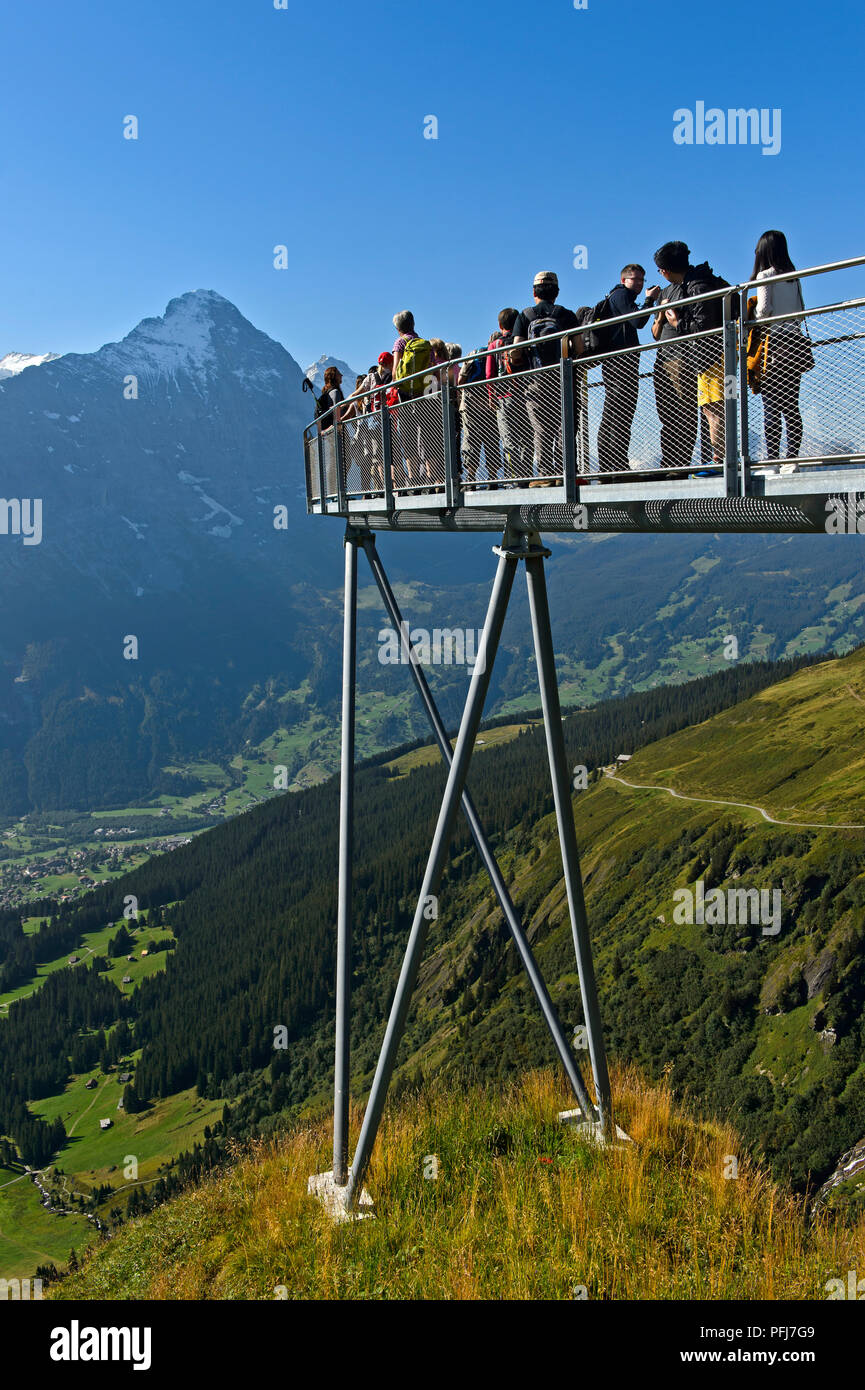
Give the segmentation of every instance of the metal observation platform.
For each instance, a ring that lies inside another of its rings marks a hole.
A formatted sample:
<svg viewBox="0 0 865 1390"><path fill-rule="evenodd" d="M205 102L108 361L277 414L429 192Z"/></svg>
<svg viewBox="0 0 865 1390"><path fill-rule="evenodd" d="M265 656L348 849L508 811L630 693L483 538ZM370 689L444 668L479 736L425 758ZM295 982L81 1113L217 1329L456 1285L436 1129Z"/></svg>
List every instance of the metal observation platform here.
<svg viewBox="0 0 865 1390"><path fill-rule="evenodd" d="M865 534L865 297L830 302L833 276L846 271L861 277L865 256L678 300L670 306L686 326L680 310L714 299L716 326L613 351L586 350L586 325L506 349L483 349L481 379L471 369L477 353L401 380L389 401L385 389L353 395L303 434L308 513L339 517L346 523L333 1171L310 1178L310 1187L338 1218L363 1214L369 1200L363 1186L406 1021L457 814L461 807L579 1105L579 1119L599 1142L616 1141L615 1125L575 830L546 588L544 532L727 532ZM364 550L449 774L354 1159L348 1165L349 1044L358 550ZM516 570L524 563L563 871L595 1094L594 1104L533 955L520 918L465 785ZM375 531L496 532L498 564L458 736L453 750L376 546ZM790 313L756 317L759 291L796 280L828 301ZM602 322L604 328L645 317L645 309Z"/></svg>

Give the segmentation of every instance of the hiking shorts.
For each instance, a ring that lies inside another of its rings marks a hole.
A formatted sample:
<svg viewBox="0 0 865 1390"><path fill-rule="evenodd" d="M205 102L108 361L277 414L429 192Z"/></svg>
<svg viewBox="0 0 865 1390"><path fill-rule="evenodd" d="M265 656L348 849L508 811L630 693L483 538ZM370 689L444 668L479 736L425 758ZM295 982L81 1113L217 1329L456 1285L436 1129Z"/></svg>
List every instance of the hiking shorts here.
<svg viewBox="0 0 865 1390"><path fill-rule="evenodd" d="M723 363L715 362L697 374L697 401L698 407L722 403L724 399L724 378Z"/></svg>

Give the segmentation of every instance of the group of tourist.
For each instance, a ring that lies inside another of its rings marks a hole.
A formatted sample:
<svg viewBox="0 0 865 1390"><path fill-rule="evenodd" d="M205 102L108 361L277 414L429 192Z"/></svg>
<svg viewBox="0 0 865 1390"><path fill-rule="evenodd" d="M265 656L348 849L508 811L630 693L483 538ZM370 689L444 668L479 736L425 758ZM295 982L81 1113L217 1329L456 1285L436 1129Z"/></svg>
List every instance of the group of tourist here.
<svg viewBox="0 0 865 1390"><path fill-rule="evenodd" d="M483 450L488 480L479 486L549 486L561 483L563 470L562 429L558 373L541 371L565 358L573 361L577 477L588 473L588 367L599 364L605 398L596 441L600 478L627 471L644 354L638 334L650 323L656 345L652 373L660 433L661 469L691 469L703 417L703 444L698 466L717 470L724 458L724 370L721 332L723 291L730 288L705 262L692 266L689 249L682 241L669 241L654 254L655 266L666 284L644 288L645 269L635 262L624 266L618 282L598 305L573 311L558 303L559 283L554 271L540 271L533 280L533 303L522 311L504 308L487 344L462 359L461 345L418 335L413 314L406 309L393 317L397 338L345 397L338 369L327 367L316 418L323 433L335 423L356 422L347 433L366 493L384 488L383 446L377 411L389 409L393 488L425 492L444 487L445 470L442 389L448 378L455 388L484 383L482 390L449 392L461 457L463 488L475 487ZM802 326L803 300L799 279L771 280L794 270L783 232L770 230L757 243L752 276L756 293L748 302L748 319L754 323L748 358L750 381L762 394L767 454L778 459L784 421L788 460L797 458L803 434L798 400L801 374L814 364ZM709 296L688 305L679 302L699 295Z"/></svg>

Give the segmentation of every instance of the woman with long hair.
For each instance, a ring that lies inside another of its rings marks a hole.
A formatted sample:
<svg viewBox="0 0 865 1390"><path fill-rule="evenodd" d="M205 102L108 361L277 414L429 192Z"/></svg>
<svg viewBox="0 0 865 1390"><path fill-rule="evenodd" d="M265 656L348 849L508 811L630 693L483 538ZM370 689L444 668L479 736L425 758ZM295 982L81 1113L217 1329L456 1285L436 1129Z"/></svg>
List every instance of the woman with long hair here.
<svg viewBox="0 0 865 1390"><path fill-rule="evenodd" d="M806 357L800 317L767 326L768 340L765 371L762 382L764 429L768 459L780 459L782 420L786 423L787 459L796 459L802 442L803 426L799 405L800 380ZM757 294L756 321L804 311L804 303L799 279L780 280L765 285L759 282L795 270L784 233L777 230L769 230L762 235L757 243L752 278L756 283Z"/></svg>

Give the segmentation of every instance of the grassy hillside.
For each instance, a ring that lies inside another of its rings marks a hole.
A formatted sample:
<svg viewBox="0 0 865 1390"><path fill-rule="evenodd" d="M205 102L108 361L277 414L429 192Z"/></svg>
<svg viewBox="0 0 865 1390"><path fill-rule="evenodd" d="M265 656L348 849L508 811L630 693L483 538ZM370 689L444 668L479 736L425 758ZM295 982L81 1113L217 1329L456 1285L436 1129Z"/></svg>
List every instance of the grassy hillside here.
<svg viewBox="0 0 865 1390"><path fill-rule="evenodd" d="M40 1205L41 1195L31 1181L20 1172L0 1166L0 1278L31 1278L38 1266L54 1263L62 1268L73 1246L79 1252L96 1238L95 1228L84 1216L73 1212L60 1218L48 1216Z"/></svg>
<svg viewBox="0 0 865 1390"><path fill-rule="evenodd" d="M621 774L629 781L669 785L686 794L754 801L776 818L794 821L865 822L865 649L860 649L840 661L828 661L799 672L707 721L641 751Z"/></svg>
<svg viewBox="0 0 865 1390"><path fill-rule="evenodd" d="M840 1153L865 1135L865 834L845 829L792 830L767 823L758 811L715 804L726 799L761 803L775 755L760 742L771 737L782 751L797 737L800 761L778 779L774 807L801 804L785 787L812 761L833 756L834 691L862 688L863 651L803 670L752 698L699 723L700 745L689 727L660 740L657 733L687 722L694 691L654 692L565 721L569 756L593 769L623 751L635 751L617 780L597 772L575 806L607 1043L619 1066L637 1062L646 1078L667 1082L711 1123L731 1123L754 1159L802 1194L830 1172ZM329 1103L333 1055L332 962L335 914L336 786L329 784L263 806L138 871L118 889L135 893L178 942L162 974L144 980L124 998L140 1055L135 1084L165 1119L155 1148L137 1149L145 1130L94 1136L77 1126L57 1160L89 1185L122 1184L108 1171L130 1151L142 1157L146 1183L181 1149L203 1141L214 1157ZM400 1056L394 1094L421 1079L460 1076L464 1068L502 1085L553 1060L553 1049L464 829L455 840ZM417 749L358 773L352 1047L354 1096L360 1101L369 1086L444 780L428 749ZM472 789L564 1024L570 1029L583 1020L540 729L506 726L472 766ZM766 936L756 923L684 923L675 919L676 892L701 880L707 889L754 889L781 894L780 932ZM839 718L831 821L863 821L856 724ZM82 1076L31 1106L31 1112L75 1126L79 1099L90 1104ZM94 931L117 906L106 886L77 915ZM628 786L625 780L689 788L712 799L689 801ZM734 712L754 735L749 758L739 758ZM288 1028L288 1048L274 1052L274 1024ZM727 754L737 780L724 781Z"/></svg>
<svg viewBox="0 0 865 1390"><path fill-rule="evenodd" d="M605 1299L820 1299L827 1281L865 1264L865 1218L850 1230L837 1229L824 1217L809 1224L804 1207L742 1156L742 1143L730 1125L700 1123L673 1104L668 1087L645 1088L631 1068L614 1077L619 1119L634 1142L601 1151L555 1118L568 1099L551 1072L536 1072L509 1086L428 1086L389 1109L367 1181L377 1205L377 1219L335 1226L306 1190L307 1175L329 1167L327 1125L305 1124L279 1144L262 1144L230 1172L124 1228L115 1238L90 1252L82 1270L48 1291L56 1299Z"/></svg>

